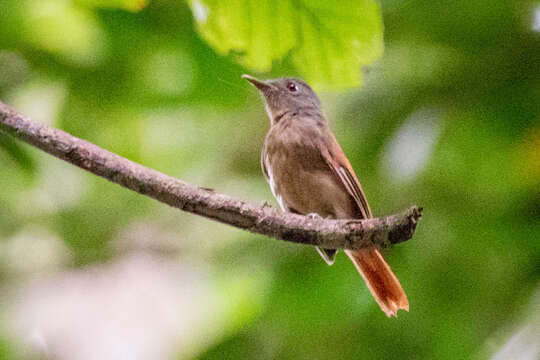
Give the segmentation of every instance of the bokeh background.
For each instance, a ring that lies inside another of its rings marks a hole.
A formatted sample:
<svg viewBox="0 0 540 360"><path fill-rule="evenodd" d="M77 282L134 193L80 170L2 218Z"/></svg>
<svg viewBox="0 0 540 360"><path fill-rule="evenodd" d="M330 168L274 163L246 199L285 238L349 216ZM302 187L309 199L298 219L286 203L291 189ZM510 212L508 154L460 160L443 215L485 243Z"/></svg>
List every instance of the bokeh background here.
<svg viewBox="0 0 540 360"><path fill-rule="evenodd" d="M363 86L333 92L320 87L323 104L338 138L358 174L376 215L392 214L418 203L426 211L413 239L385 252L409 297L410 313L400 312L398 319L387 319L378 308L350 262L341 254L333 267L327 267L312 248L268 239L180 212L80 170L0 133L0 359L452 359L539 359L540 348L540 3L533 1L458 1L384 0L380 8L384 25L384 55L363 70ZM240 65L236 56L219 53L198 31L193 17L202 15L182 1L82 0L0 0L0 99L36 121L47 123L159 171L254 203L275 202L259 170L259 153L269 123L258 95L239 75L254 69ZM286 55L261 77L295 75L303 71Z"/></svg>

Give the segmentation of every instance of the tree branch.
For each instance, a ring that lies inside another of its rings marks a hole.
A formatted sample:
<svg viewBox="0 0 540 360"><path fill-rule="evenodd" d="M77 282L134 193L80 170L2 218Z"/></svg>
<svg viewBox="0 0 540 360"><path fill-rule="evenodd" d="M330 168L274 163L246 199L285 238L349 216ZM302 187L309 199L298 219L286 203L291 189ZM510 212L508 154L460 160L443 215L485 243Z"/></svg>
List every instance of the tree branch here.
<svg viewBox="0 0 540 360"><path fill-rule="evenodd" d="M244 202L182 181L136 163L62 131L43 124L30 122L12 108L0 102L0 131L15 137L61 159L131 190L150 197L173 207L259 234L263 234L274 238L303 244L316 245L326 248L338 248L355 249L372 246L385 247L411 239L421 215L422 208L414 206L402 213L384 218L374 218L363 220L333 220L307 217L290 213L276 212L268 206L255 207Z"/></svg>

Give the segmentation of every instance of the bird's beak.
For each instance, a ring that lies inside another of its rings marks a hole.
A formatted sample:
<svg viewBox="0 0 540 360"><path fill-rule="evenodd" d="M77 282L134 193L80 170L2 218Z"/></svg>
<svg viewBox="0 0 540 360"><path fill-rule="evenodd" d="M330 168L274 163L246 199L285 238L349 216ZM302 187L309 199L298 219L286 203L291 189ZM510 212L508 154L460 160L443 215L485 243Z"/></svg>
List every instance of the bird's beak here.
<svg viewBox="0 0 540 360"><path fill-rule="evenodd" d="M272 84L267 81L260 80L252 76L245 74L241 76L250 82L261 91L264 92L273 89L274 87Z"/></svg>

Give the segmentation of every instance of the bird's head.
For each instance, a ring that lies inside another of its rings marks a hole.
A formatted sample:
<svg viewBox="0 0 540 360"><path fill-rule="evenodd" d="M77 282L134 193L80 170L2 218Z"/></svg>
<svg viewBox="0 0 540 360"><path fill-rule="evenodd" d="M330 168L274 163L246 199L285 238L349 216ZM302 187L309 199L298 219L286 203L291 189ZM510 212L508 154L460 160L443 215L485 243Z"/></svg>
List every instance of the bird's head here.
<svg viewBox="0 0 540 360"><path fill-rule="evenodd" d="M261 93L264 99L267 113L273 123L277 118L282 116L287 113L293 114L307 111L320 113L322 112L319 98L307 83L302 80L293 78L283 78L264 80L260 80L249 75L241 76L246 79L254 85Z"/></svg>

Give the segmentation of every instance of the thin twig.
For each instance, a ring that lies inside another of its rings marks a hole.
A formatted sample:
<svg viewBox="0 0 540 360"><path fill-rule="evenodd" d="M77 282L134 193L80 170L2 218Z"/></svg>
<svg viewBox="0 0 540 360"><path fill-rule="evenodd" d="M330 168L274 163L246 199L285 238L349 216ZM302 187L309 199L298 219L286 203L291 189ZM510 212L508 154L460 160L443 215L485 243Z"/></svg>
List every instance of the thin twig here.
<svg viewBox="0 0 540 360"><path fill-rule="evenodd" d="M403 213L382 218L374 218L363 220L339 220L319 219L288 213L278 212L267 206L255 207L245 202L200 186L192 185L136 163L62 131L45 125L29 121L12 108L0 102L0 130L61 159L136 192L148 196L173 207L256 233L291 242L321 246L325 248L338 248L355 249L372 246L385 247L411 239L423 209L414 205Z"/></svg>

